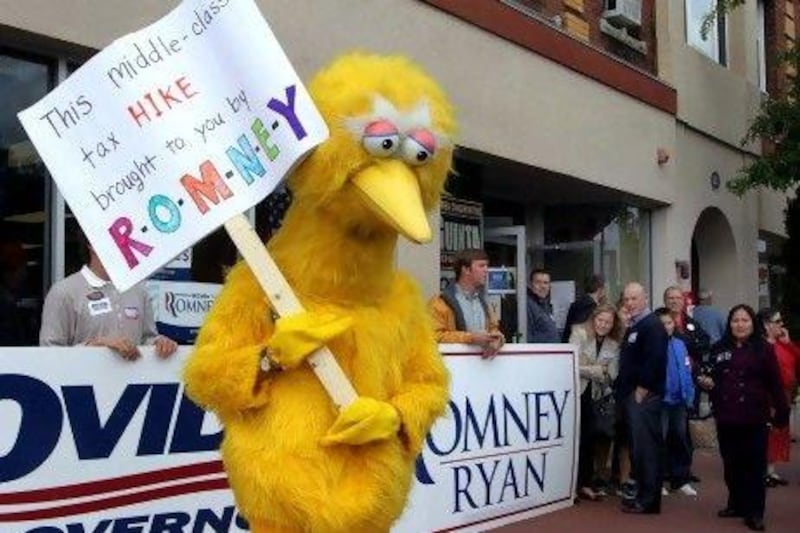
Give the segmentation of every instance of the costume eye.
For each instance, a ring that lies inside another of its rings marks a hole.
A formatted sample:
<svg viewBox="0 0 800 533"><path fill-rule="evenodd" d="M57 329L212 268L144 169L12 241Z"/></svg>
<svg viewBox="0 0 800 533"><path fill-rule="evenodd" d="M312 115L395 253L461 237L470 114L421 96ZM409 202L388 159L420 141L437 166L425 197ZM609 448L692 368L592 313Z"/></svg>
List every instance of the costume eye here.
<svg viewBox="0 0 800 533"><path fill-rule="evenodd" d="M368 124L365 128L362 143L367 152L372 155L378 157L389 157L395 153L399 144L399 133L396 127L389 120L379 120Z"/></svg>
<svg viewBox="0 0 800 533"><path fill-rule="evenodd" d="M401 156L408 164L417 166L425 164L434 157L436 146L436 138L431 132L425 129L417 129L409 132L402 144L401 149Z"/></svg>

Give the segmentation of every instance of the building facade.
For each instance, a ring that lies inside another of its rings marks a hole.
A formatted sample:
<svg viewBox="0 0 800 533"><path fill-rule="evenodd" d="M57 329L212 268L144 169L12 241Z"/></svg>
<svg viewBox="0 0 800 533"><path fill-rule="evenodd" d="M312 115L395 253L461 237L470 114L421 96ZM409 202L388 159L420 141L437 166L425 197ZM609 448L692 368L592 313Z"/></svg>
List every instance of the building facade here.
<svg viewBox="0 0 800 533"><path fill-rule="evenodd" d="M663 288L678 283L687 290L711 289L720 308L739 302L762 305L778 297L769 280L781 276L780 268L772 265L783 237L784 195L762 190L738 198L724 187L748 159L760 156L760 143L740 144L764 93L781 90L788 75L775 58L777 52L794 44L794 0L752 0L712 26L707 39L700 36L700 22L714 0L451 0L313 1L258 0L259 6L304 80L339 53L354 49L409 55L433 74L453 98L461 122L454 171L447 188L452 197L434 223L441 221L439 238L424 247L401 245L397 263L414 273L431 296L447 276L447 256L458 246L482 244L490 253L499 284L492 292L508 333L524 333L519 317L527 274L535 266L552 272L555 302L562 313L590 273L604 274L614 299L627 281L642 281L659 305ZM0 91L6 104L0 112L0 212L3 234L19 237L27 253L28 279L17 306L29 313L32 331L44 293L52 283L78 268L74 220L17 122L16 113L41 97L96 51L118 37L154 21L178 3L174 1L50 2L46 0L0 0ZM194 248L192 274L196 281L218 281L236 253L220 232ZM254 216L266 234L269 216L265 207ZM459 205L469 206L470 220L459 220Z"/></svg>

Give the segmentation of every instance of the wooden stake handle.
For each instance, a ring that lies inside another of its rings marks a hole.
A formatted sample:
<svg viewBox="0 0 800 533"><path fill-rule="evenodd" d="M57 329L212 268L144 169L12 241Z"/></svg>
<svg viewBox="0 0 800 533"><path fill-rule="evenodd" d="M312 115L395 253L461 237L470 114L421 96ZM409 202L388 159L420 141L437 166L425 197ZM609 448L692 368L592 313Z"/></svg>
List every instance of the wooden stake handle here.
<svg viewBox="0 0 800 533"><path fill-rule="evenodd" d="M298 313L304 310L289 284L282 274L244 214L239 214L226 222L224 226L240 253L247 263L266 294L275 312L280 316ZM308 359L310 365L337 407L342 408L353 402L357 397L357 393L337 362L331 351L327 347L323 347L312 354Z"/></svg>

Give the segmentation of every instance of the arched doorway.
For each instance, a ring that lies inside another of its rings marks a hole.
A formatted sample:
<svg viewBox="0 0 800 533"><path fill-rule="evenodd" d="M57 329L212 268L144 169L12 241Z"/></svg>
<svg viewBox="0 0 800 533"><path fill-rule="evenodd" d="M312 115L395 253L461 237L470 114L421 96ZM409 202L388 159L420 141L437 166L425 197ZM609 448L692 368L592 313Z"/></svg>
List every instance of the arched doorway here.
<svg viewBox="0 0 800 533"><path fill-rule="evenodd" d="M722 211L715 207L708 207L702 211L696 223L692 238L692 291L696 294L701 287L713 291L715 305L722 309L727 308L735 304L739 297L739 291L737 287L737 262L736 245L730 224Z"/></svg>

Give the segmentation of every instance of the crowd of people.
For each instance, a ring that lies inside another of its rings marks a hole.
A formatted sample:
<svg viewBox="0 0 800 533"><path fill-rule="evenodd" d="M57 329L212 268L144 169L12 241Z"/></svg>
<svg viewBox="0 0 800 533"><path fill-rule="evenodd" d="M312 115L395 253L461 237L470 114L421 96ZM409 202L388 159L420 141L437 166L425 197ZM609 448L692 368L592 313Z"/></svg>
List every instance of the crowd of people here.
<svg viewBox="0 0 800 533"><path fill-rule="evenodd" d="M579 360L581 410L577 498L598 501L613 488L622 499L621 510L629 514L660 514L662 496L675 492L691 497L698 494L694 484L700 480L692 473L693 448L688 421L701 412L701 398L708 398L714 416L728 499L718 514L719 518L739 517L750 530L764 531L766 489L789 483L780 474L778 464L790 461L791 436L788 426L791 406L800 378L800 349L792 342L778 309L755 310L746 304L737 304L725 315L712 304L712 292L700 289L698 304L690 309L681 287L671 286L663 292L663 306L652 311L648 294L640 282L627 283L616 306L607 303L604 279L596 274L586 281L584 294L571 303L563 329L558 328L550 298L551 273L535 268L529 275L527 302L527 341L531 343L573 343ZM487 359L495 356L506 340L484 294L489 261L483 250L466 250L457 254L454 265L455 280L430 304L438 341L479 345Z"/></svg>
<svg viewBox="0 0 800 533"><path fill-rule="evenodd" d="M800 378L800 349L791 340L779 309L754 310L746 304L735 305L726 316L713 305L711 291L700 290L698 304L689 310L683 290L673 285L663 292L663 305L652 311L649 296L640 282L627 283L616 305L608 303L604 278L595 274L586 280L583 293L570 305L563 328L557 324L550 298L551 274L542 268L530 271L527 298L527 343L571 343L575 348L579 363L581 417L576 497L593 502L614 492L621 497L623 513L650 514L660 513L662 496L674 493L697 497L696 478L692 472L693 446L689 431L689 419L698 416L704 403L711 403L729 498L717 516L742 518L750 530L763 531L766 489L787 484L779 465L790 461L791 437L787 421ZM44 305L40 342L42 346L104 345L129 361L139 357L138 345L152 344L160 357L170 357L178 344L156 332L152 304L141 285L123 293L116 291L94 249L86 241L87 262L81 270L52 286ZM453 266L455 279L429 303L438 342L478 345L486 359L493 358L507 341L485 295L489 258L484 250L469 249L457 254ZM5 253L2 260L12 266L15 254ZM14 281L10 273L3 281Z"/></svg>

